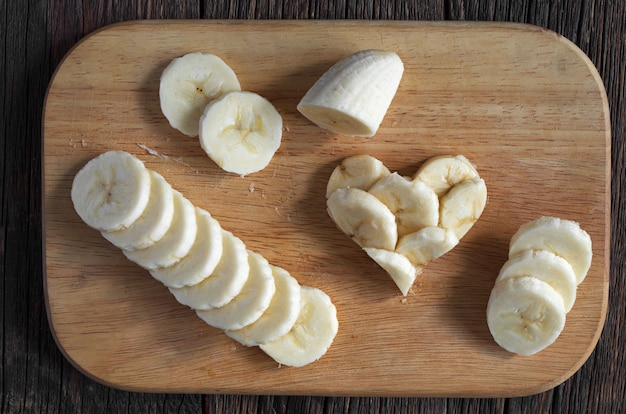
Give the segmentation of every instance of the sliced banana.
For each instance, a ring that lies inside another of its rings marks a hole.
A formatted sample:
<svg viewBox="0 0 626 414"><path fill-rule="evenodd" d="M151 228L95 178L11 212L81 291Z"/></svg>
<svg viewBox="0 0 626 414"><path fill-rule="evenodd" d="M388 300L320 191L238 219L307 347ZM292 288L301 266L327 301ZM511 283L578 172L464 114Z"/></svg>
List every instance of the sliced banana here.
<svg viewBox="0 0 626 414"><path fill-rule="evenodd" d="M197 230L194 242L188 253L172 266L158 268L149 271L151 275L168 287L179 288L185 286L195 285L211 275L214 271L220 260L223 252L221 227L218 221L211 216L207 211L196 206L195 209Z"/></svg>
<svg viewBox="0 0 626 414"><path fill-rule="evenodd" d="M487 190L484 180L479 178L474 178L459 183L455 185L446 193L441 197L440 204L440 218L439 225L444 228L451 229L456 235L459 240L471 229L482 214L486 205L487 199Z"/></svg>
<svg viewBox="0 0 626 414"><path fill-rule="evenodd" d="M169 229L163 237L157 242L151 246L144 249L131 251L121 250L127 258L145 269L152 270L159 268L172 266L188 254L195 240L197 232L197 225L194 205L179 192L173 189L174 205L174 217Z"/></svg>
<svg viewBox="0 0 626 414"><path fill-rule="evenodd" d="M161 74L159 94L161 110L172 127L189 136L199 136L199 122L205 107L212 101L218 98L227 92L241 90L240 84L234 71L219 57L211 54L196 52L198 53L190 53L172 60Z"/></svg>
<svg viewBox="0 0 626 414"><path fill-rule="evenodd" d="M342 188L333 192L327 200L328 213L339 229L349 236L361 247L372 247L394 251L398 235L395 217L388 207L375 197L367 192L357 188Z"/></svg>
<svg viewBox="0 0 626 414"><path fill-rule="evenodd" d="M346 57L331 67L307 92L297 106L298 111L312 122L320 127L340 134L369 137L375 135L396 93L404 71L404 64L395 52L380 50L363 50Z"/></svg>
<svg viewBox="0 0 626 414"><path fill-rule="evenodd" d="M416 268L420 269L430 262L453 249L460 241L452 230L434 226L430 227L426 227L416 232L408 234L401 238L398 242L396 252L407 257Z"/></svg>
<svg viewBox="0 0 626 414"><path fill-rule="evenodd" d="M288 333L268 343L259 345L262 350L280 364L295 367L301 367L317 360L325 354L334 340L338 330L338 322L336 308L328 295L319 289L306 286L301 287L301 300L299 313L297 319L292 328Z"/></svg>
<svg viewBox="0 0 626 414"><path fill-rule="evenodd" d="M366 247L362 249L379 265L387 272L405 297L407 295L417 276L417 275L421 273L421 268L418 270L405 255L394 252L381 249L371 248Z"/></svg>
<svg viewBox="0 0 626 414"><path fill-rule="evenodd" d="M536 220L523 224L511 239L509 247L509 258L526 250L547 250L565 259L572 267L576 276L577 285L583 281L590 267L592 259L592 242L590 236L576 222L555 217L542 217Z"/></svg>
<svg viewBox="0 0 626 414"><path fill-rule="evenodd" d="M220 98L207 105L201 118L199 136L201 146L210 158L220 167L226 171L244 176L261 170L268 166L271 160L280 146L282 138L282 117L268 100L252 92L238 91L225 94Z"/></svg>
<svg viewBox="0 0 626 414"><path fill-rule="evenodd" d="M515 277L527 276L537 278L547 283L562 297L566 313L571 310L575 302L577 286L576 283L576 277L570 264L564 259L546 250L527 250L516 255L507 260L502 267L496 280L497 283L502 280Z"/></svg>
<svg viewBox="0 0 626 414"><path fill-rule="evenodd" d="M564 328L566 320L566 313L562 297L547 283L534 277L515 277L502 280L495 284L490 296L487 308L487 321L490 332L496 343L509 352L527 356L532 355L546 348L556 340Z"/></svg>
<svg viewBox="0 0 626 414"><path fill-rule="evenodd" d="M465 156L461 155L452 156L447 155L432 157L425 161L415 174L413 178L424 182L435 191L438 196L442 196L444 194L455 185L465 181L479 178L479 174L474 166Z"/></svg>
<svg viewBox="0 0 626 414"><path fill-rule="evenodd" d="M148 204L151 191L151 176L141 160L126 152L120 151L109 151L91 159L79 171L74 178L71 190L71 197L75 210L84 222L92 228L102 231L116 231L130 227L142 215Z"/></svg>
<svg viewBox="0 0 626 414"><path fill-rule="evenodd" d="M395 217L397 226L398 238L425 227L437 226L439 219L439 200L435 192L422 181L408 179L395 172L381 178L372 185L368 192L373 195L386 205Z"/></svg>
<svg viewBox="0 0 626 414"><path fill-rule="evenodd" d="M388 168L379 160L369 155L356 155L345 158L333 171L328 182L326 192L326 199L337 189L350 187L357 188L367 191L377 181L381 178L390 174Z"/></svg>
<svg viewBox="0 0 626 414"><path fill-rule="evenodd" d="M257 321L269 306L276 290L273 273L270 265L264 257L257 253L248 250L248 256L250 267L250 273L240 293L236 296L224 306L207 310L196 310L196 314L209 325L218 328L226 330L235 330L240 329Z"/></svg>
<svg viewBox="0 0 626 414"><path fill-rule="evenodd" d="M228 231L221 229L222 256L216 268L212 274L197 284L179 288L170 287L169 290L180 303L199 310L206 310L223 306L228 303L241 292L250 272L247 249L243 241Z"/></svg>
<svg viewBox="0 0 626 414"><path fill-rule="evenodd" d="M270 342L288 333L294 325L299 313L301 296L301 287L297 280L285 269L275 266L271 266L276 286L276 291L268 307L258 320L240 329L234 330L228 330L225 332L229 337L246 346L255 346Z"/></svg>

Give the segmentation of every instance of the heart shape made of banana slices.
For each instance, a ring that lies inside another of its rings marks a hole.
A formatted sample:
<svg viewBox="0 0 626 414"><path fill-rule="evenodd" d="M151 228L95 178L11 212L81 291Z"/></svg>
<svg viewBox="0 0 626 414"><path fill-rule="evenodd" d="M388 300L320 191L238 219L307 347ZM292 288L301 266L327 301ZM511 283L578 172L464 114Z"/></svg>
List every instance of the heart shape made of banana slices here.
<svg viewBox="0 0 626 414"><path fill-rule="evenodd" d="M428 263L450 251L471 228L481 215L487 202L487 189L484 181L479 175L474 165L464 155L436 156L426 160L412 177L406 177L391 171L379 160L369 155L355 155L345 159L333 171L328 182L326 192L328 214L340 230L350 237L378 264L388 273L405 297L416 278Z"/></svg>

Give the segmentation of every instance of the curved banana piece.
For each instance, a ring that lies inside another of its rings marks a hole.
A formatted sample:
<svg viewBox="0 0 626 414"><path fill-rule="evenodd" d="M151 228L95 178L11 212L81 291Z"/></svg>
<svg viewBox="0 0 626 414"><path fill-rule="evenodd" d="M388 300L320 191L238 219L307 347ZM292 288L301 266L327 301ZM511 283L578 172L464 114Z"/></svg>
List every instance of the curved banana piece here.
<svg viewBox="0 0 626 414"><path fill-rule="evenodd" d="M362 249L379 265L387 272L405 297L407 295L417 276L417 275L421 273L421 269L416 268L407 257L402 254L386 250L366 247Z"/></svg>
<svg viewBox="0 0 626 414"><path fill-rule="evenodd" d="M456 235L459 240L471 229L482 214L487 202L487 190L484 180L479 178L474 178L459 183L455 185L446 193L441 197L440 206L439 225L444 228L451 229Z"/></svg>
<svg viewBox="0 0 626 414"><path fill-rule="evenodd" d="M344 135L371 137L375 135L396 93L404 71L404 64L396 53L382 50L364 50L355 53L339 61L320 77L318 81L309 89L297 106L298 111L312 122L322 128Z"/></svg>
<svg viewBox="0 0 626 414"><path fill-rule="evenodd" d="M441 156L435 156L430 158L423 163L416 173L413 178L423 181L434 190L437 195L441 196L455 185L467 180L479 178L479 174L474 166L465 156L461 155L452 156L450 155L443 155Z"/></svg>
<svg viewBox="0 0 626 414"><path fill-rule="evenodd" d="M445 254L457 245L460 242L455 233L451 230L435 226L426 227L416 232L408 234L403 237L399 240L396 248L396 252L407 257L416 268L420 269L433 260Z"/></svg>
<svg viewBox="0 0 626 414"><path fill-rule="evenodd" d="M326 199L337 189L350 187L357 188L367 191L377 180L390 174L388 168L379 160L369 155L356 155L345 158L333 171L328 182L326 192Z"/></svg>

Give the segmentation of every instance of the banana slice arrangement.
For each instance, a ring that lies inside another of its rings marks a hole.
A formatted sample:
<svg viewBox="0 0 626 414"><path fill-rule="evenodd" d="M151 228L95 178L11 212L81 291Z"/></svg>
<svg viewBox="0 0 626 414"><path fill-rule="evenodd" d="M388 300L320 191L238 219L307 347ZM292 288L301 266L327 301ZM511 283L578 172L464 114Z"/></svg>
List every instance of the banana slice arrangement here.
<svg viewBox="0 0 626 414"><path fill-rule="evenodd" d="M509 249L509 258L502 267L491 292L487 308L487 321L491 334L498 345L510 352L522 355L532 355L546 348L556 340L564 328L567 314L573 307L576 297L577 286L584 280L590 267L592 259L592 244L590 236L575 222L554 217L542 217L521 226L511 239Z"/></svg>
<svg viewBox="0 0 626 414"><path fill-rule="evenodd" d="M412 177L404 177L396 172L391 173L380 160L368 155L357 155L346 158L334 170L329 179L326 192L328 213L339 229L350 237L377 263L387 272L405 297L424 267L431 261L445 254L457 245L482 214L487 201L487 189L476 169L467 158L461 155L432 157L424 163Z"/></svg>
<svg viewBox="0 0 626 414"><path fill-rule="evenodd" d="M314 362L325 354L335 338L338 328L336 308L326 293L316 288L303 286L286 270L270 264L263 256L247 249L242 240L224 229L207 211L195 206L179 192L173 189L160 174L148 169L137 157L122 151L109 151L90 160L76 175L72 183L71 198L76 212L87 225L100 231L103 237L122 250L127 258L147 270L157 280L164 284L180 303L194 309L197 315L210 326L224 330L228 336L246 346L257 346L280 364L298 367Z"/></svg>
<svg viewBox="0 0 626 414"><path fill-rule="evenodd" d="M220 58L212 54L200 53L190 53L173 60L162 72L159 92L161 109L172 127L189 136L198 136L202 148L217 165L226 171L244 176L266 168L280 146L282 138L282 118L275 108L268 100L253 92L242 91L235 72Z"/></svg>

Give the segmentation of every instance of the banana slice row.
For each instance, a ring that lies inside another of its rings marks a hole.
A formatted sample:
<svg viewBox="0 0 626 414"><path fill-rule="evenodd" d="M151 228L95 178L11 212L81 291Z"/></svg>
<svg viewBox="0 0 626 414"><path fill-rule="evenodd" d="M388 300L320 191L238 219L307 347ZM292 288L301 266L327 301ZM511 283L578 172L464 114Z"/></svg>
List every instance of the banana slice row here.
<svg viewBox="0 0 626 414"><path fill-rule="evenodd" d="M189 307L210 326L224 330L229 337L246 346L257 346L280 364L299 367L315 361L324 355L332 343L338 331L338 324L336 308L327 294L316 288L303 286L286 270L270 264L263 256L246 248L243 241L222 227L207 211L195 206L156 172L147 169L141 161L129 153L121 151L109 151L90 160L76 175L72 183L71 196L75 211L87 225L100 231L103 237L122 250L127 258L143 268L169 289L178 302Z"/></svg>
<svg viewBox="0 0 626 414"><path fill-rule="evenodd" d="M511 239L509 247L509 258L501 268L490 295L487 307L487 321L491 334L498 345L510 352L526 356L535 354L554 343L564 328L567 314L573 307L576 297L577 286L584 280L590 267L592 259L592 244L590 236L574 221L546 216L522 225Z"/></svg>
<svg viewBox="0 0 626 414"><path fill-rule="evenodd" d="M355 155L345 159L333 171L328 182L326 192L328 213L339 229L350 237L377 263L388 273L404 296L427 264L454 248L482 214L487 201L487 192L485 183L469 160L463 156L438 156L428 159L412 177L405 177L395 172L390 172L380 160L368 155Z"/></svg>

